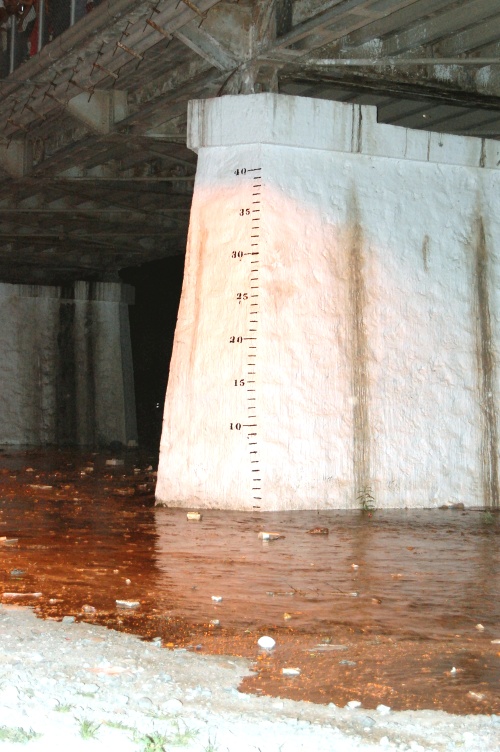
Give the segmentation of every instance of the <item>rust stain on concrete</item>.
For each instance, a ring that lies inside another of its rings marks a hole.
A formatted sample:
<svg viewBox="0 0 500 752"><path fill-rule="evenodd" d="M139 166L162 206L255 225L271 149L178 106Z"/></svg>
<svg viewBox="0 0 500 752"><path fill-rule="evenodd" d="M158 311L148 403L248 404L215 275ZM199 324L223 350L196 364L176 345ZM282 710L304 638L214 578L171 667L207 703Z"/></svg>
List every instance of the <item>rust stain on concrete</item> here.
<svg viewBox="0 0 500 752"><path fill-rule="evenodd" d="M430 239L427 233L424 237L422 245L422 255L424 268L426 272L428 271L429 249L429 245Z"/></svg>
<svg viewBox="0 0 500 752"><path fill-rule="evenodd" d="M495 395L495 376L496 364L492 341L490 301L488 280L489 272L489 258L483 217L478 214L475 248L475 292L478 381L482 423L481 457L483 498L485 507L500 507L500 496L498 472L498 443L497 410Z"/></svg>
<svg viewBox="0 0 500 752"><path fill-rule="evenodd" d="M356 195L353 191L350 203L350 225L348 233L348 270L349 278L348 313L351 344L351 390L353 410L353 467L356 499L363 501L366 494L371 494L369 395L368 349L365 321L366 301L366 290L364 277L363 234L359 213L359 208Z"/></svg>

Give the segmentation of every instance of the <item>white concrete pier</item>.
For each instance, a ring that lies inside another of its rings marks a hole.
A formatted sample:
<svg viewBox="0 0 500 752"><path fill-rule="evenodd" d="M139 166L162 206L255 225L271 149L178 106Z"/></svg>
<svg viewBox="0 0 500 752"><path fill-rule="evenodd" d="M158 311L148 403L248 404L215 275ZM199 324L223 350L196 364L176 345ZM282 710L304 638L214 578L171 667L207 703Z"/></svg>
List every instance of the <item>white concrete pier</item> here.
<svg viewBox="0 0 500 752"><path fill-rule="evenodd" d="M0 284L0 444L47 444L106 445L115 440L125 444L137 442L134 389L128 313L128 306L133 300L133 290L125 285L107 282L77 282L67 287Z"/></svg>
<svg viewBox="0 0 500 752"><path fill-rule="evenodd" d="M183 289L166 398L156 501L173 506L274 510L279 509L387 507L430 507L448 503L494 506L499 504L498 455L499 351L500 143L417 131L376 124L376 109L270 93L191 102L188 145L199 154L191 218Z"/></svg>

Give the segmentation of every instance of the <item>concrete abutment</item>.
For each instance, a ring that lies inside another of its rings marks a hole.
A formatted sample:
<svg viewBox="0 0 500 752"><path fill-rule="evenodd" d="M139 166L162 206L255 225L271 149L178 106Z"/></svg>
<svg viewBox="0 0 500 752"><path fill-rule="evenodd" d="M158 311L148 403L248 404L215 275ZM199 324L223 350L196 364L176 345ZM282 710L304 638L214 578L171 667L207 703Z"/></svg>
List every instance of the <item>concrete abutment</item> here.
<svg viewBox="0 0 500 752"><path fill-rule="evenodd" d="M101 282L77 282L68 287L0 284L0 367L1 379L0 408L0 444L23 445L67 444L78 445L105 445L115 441L136 444L137 435L128 313L128 306L133 300L132 289L119 283Z"/></svg>
<svg viewBox="0 0 500 752"><path fill-rule="evenodd" d="M497 142L408 130L376 123L376 108L271 94L260 94L191 102L188 143L199 155L190 223L184 281L166 398L156 502L173 506L259 510L381 507L430 507L454 502L498 507L498 456L499 350L500 146Z"/></svg>

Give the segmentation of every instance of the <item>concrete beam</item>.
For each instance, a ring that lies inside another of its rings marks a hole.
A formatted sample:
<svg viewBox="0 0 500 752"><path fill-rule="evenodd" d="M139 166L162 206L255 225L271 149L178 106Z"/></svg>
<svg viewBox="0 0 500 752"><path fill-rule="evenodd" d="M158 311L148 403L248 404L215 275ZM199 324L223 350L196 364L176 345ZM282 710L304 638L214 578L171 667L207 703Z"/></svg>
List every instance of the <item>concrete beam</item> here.
<svg viewBox="0 0 500 752"><path fill-rule="evenodd" d="M442 12L411 27L403 32L394 35L382 44L379 55L384 57L402 54L410 50L439 41L442 37L449 36L454 28L459 28L465 23L471 23L477 18L486 18L490 16L498 16L499 7L497 0L476 0Z"/></svg>
<svg viewBox="0 0 500 752"><path fill-rule="evenodd" d="M32 146L29 140L23 138L21 139L14 139L6 144L0 144L0 165L7 174L14 178L21 178L30 173L33 163L33 159Z"/></svg>
<svg viewBox="0 0 500 752"><path fill-rule="evenodd" d="M239 62L221 42L196 22L192 22L173 34L176 38L219 70L230 70L238 66Z"/></svg>
<svg viewBox="0 0 500 752"><path fill-rule="evenodd" d="M127 92L122 90L96 90L90 95L85 92L76 96L67 102L66 109L71 115L97 133L102 134L107 134L111 132L115 124L128 116Z"/></svg>

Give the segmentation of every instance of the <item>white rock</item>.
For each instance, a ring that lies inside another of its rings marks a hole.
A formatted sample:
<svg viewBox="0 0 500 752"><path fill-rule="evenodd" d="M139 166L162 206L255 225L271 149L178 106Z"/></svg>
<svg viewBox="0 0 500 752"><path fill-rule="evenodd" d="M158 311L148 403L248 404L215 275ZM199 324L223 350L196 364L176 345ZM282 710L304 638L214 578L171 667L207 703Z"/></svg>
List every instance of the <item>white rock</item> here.
<svg viewBox="0 0 500 752"><path fill-rule="evenodd" d="M161 705L161 709L166 713L170 713L172 714L180 712L183 708L183 702L176 698L171 698L165 702Z"/></svg>
<svg viewBox="0 0 500 752"><path fill-rule="evenodd" d="M270 649L274 648L276 644L276 642L272 637L268 636L261 636L258 641L258 645L263 649L269 650Z"/></svg>

